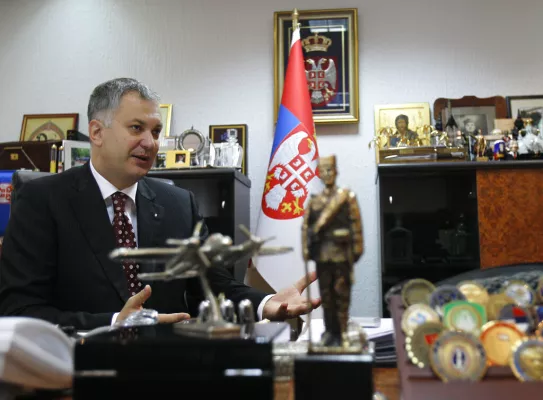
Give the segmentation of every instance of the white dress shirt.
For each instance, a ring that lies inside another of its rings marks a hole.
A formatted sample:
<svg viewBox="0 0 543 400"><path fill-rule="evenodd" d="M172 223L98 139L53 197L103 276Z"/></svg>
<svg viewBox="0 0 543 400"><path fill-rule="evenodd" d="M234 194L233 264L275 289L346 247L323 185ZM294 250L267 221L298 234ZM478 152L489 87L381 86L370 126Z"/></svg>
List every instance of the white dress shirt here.
<svg viewBox="0 0 543 400"><path fill-rule="evenodd" d="M101 175L98 172L93 165L92 161L89 162L92 174L96 181L106 205L108 214L111 224L113 223L114 211L113 202L111 196L118 191L126 194L130 198L126 200L125 213L129 219L134 229L136 244L138 244L137 217L136 202L136 197L138 182L133 185L122 190L118 189L105 178ZM257 310L257 315L259 320L262 320L263 309L265 304L273 295L267 295L261 302ZM114 324L119 313L115 313L110 324Z"/></svg>

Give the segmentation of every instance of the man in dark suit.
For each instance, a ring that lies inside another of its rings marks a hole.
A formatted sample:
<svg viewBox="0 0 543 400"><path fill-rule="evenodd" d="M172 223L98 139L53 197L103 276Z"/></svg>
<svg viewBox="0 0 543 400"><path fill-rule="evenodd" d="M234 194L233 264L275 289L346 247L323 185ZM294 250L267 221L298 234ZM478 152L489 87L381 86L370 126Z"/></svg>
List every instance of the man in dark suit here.
<svg viewBox="0 0 543 400"><path fill-rule="evenodd" d="M144 306L158 310L160 323L171 323L189 318L187 298L201 298L199 282L193 279L153 283L153 289L138 280L138 273L154 268L126 262L122 264L109 260L109 253L117 246L154 247L164 245L166 238L185 238L190 236L195 225L201 218L193 194L185 190L145 177L154 162L158 149L158 139L162 128L158 96L143 84L132 79L121 78L106 82L96 87L90 98L88 109L91 161L86 165L69 169L64 173L34 180L25 184L18 194L5 235L0 263L0 314L36 317L58 324L86 330L120 321ZM213 268L207 273L214 293L222 293L236 303L247 297L253 303L259 317L274 320L290 318L306 313L321 303L318 299L308 303L301 293L306 286L306 277L274 295L268 295L234 280L231 274L223 269ZM310 282L317 278L312 273ZM204 236L208 233L204 225Z"/></svg>

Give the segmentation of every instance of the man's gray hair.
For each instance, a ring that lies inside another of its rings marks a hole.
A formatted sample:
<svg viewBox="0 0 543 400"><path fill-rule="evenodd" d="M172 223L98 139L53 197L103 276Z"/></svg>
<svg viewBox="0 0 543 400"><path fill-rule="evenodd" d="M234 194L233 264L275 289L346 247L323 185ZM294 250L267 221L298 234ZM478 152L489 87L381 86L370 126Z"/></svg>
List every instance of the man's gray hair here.
<svg viewBox="0 0 543 400"><path fill-rule="evenodd" d="M103 83L97 86L93 91L89 100L87 113L89 122L94 119L102 121L105 125L109 127L112 121L115 112L119 106L122 96L130 92L138 92L142 99L156 102L158 105L160 102L160 98L158 94L153 91L146 85L134 79L128 78L118 78Z"/></svg>

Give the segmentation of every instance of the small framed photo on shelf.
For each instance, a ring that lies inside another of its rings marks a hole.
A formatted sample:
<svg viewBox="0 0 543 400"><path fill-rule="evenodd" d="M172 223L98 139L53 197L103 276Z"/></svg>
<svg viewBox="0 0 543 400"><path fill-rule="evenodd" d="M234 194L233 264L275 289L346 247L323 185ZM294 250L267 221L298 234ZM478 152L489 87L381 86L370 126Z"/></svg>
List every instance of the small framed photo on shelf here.
<svg viewBox="0 0 543 400"><path fill-rule="evenodd" d="M467 135L476 136L480 129L485 136L492 135L492 131L496 128L494 120L507 118L506 105L505 98L501 96L496 96L488 98L479 98L475 96L464 96L463 98L457 99L438 98L434 103L434 116L436 119L441 118L444 129L451 115L452 114L459 130Z"/></svg>
<svg viewBox="0 0 543 400"><path fill-rule="evenodd" d="M331 124L354 123L359 122L358 61L358 11L355 7L345 9L299 10L300 36L311 104L315 124ZM281 11L274 14L274 95L275 121L278 117L293 32L292 11Z"/></svg>
<svg viewBox="0 0 543 400"><path fill-rule="evenodd" d="M72 114L28 114L24 115L20 137L19 141L38 141L59 140L63 140L67 139L68 130L78 130L78 116L77 112Z"/></svg>
<svg viewBox="0 0 543 400"><path fill-rule="evenodd" d="M63 140L62 144L64 151L63 169L66 170L70 168L86 164L90 160L91 150L90 142L86 142L69 140Z"/></svg>
<svg viewBox="0 0 543 400"><path fill-rule="evenodd" d="M186 150L171 150L166 152L166 168L185 168L190 167L190 160L191 152Z"/></svg>
<svg viewBox="0 0 543 400"><path fill-rule="evenodd" d="M211 125L209 128L209 133L210 141L214 144L226 143L228 136L227 132L230 128L236 130L237 134L238 142L243 150L242 168L241 172L247 176L248 172L248 139L247 137L248 133L248 129L246 124L239 124L237 125Z"/></svg>
<svg viewBox="0 0 543 400"><path fill-rule="evenodd" d="M165 169L166 167L166 165L167 151L159 151L156 156L155 161L153 168L154 169Z"/></svg>
<svg viewBox="0 0 543 400"><path fill-rule="evenodd" d="M531 118L533 127L537 128L541 132L543 132L543 95L526 95L524 96L509 96L506 98L509 118L514 119L520 114L521 118Z"/></svg>
<svg viewBox="0 0 543 400"><path fill-rule="evenodd" d="M172 112L173 105L171 104L160 104L159 107L159 111L160 111L163 128L161 132L159 140L165 137L169 137L170 135Z"/></svg>

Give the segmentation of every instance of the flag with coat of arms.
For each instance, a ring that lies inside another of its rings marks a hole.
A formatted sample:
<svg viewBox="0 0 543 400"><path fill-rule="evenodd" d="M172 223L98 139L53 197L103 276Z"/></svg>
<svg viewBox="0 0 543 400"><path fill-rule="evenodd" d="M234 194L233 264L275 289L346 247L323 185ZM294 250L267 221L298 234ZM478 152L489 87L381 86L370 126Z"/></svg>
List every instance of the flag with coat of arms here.
<svg viewBox="0 0 543 400"><path fill-rule="evenodd" d="M274 246L289 246L293 248L292 252L271 256L256 257L252 260L259 273L273 289L277 291L292 284L305 275L305 268L302 253L301 233L304 211L311 194L321 190L324 186L318 175L317 166L319 154L317 144L311 104L301 43L299 27L295 27L293 34L282 96L261 204L261 208L256 230L256 235L263 238L274 237L267 245ZM311 297L315 297L316 291L311 287Z"/></svg>

